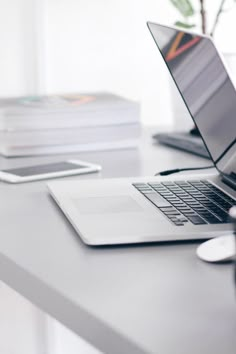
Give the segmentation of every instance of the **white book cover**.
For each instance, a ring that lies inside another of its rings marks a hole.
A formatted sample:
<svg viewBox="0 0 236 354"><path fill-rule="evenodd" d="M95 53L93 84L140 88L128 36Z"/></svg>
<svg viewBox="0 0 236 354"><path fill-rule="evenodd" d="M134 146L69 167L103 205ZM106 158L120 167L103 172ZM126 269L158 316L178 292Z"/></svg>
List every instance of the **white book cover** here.
<svg viewBox="0 0 236 354"><path fill-rule="evenodd" d="M91 127L110 125L124 125L137 122L139 121L140 113L140 108L138 104L125 108L99 110L96 112L78 113L80 112L62 112L59 114L54 113L50 115L42 113L36 115L28 116L21 115L15 116L8 116L6 115L0 119L0 131L22 131L48 129L61 129L68 128Z"/></svg>
<svg viewBox="0 0 236 354"><path fill-rule="evenodd" d="M7 115L8 116L17 116L19 115L28 116L40 114L62 113L69 112L97 112L98 110L102 110L122 108L127 108L138 103L110 93L101 93L79 94L75 94L50 95L46 96L30 96L11 98L0 99L0 108L1 116Z"/></svg>

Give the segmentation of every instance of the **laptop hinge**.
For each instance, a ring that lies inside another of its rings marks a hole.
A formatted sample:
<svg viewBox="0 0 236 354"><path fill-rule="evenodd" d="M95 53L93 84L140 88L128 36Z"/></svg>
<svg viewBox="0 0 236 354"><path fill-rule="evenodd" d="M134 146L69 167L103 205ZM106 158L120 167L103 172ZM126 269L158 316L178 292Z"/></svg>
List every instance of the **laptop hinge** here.
<svg viewBox="0 0 236 354"><path fill-rule="evenodd" d="M224 183L228 186L235 190L236 190L236 177L235 179L234 174L229 174L231 175L222 175L222 179L221 179L223 183Z"/></svg>

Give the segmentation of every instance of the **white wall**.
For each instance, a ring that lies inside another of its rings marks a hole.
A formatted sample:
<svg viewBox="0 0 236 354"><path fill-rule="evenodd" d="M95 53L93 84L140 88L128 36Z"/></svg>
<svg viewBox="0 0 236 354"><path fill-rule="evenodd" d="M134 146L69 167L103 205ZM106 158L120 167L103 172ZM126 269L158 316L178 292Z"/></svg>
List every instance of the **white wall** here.
<svg viewBox="0 0 236 354"><path fill-rule="evenodd" d="M112 91L132 99L140 100L142 104L142 119L145 124L171 124L172 118L168 74L146 26L146 20L160 21L171 25L180 16L170 5L168 0L19 0L0 0L1 9L0 14L0 44L2 45L0 65L0 96L63 92L78 92L102 90ZM232 40L235 24L236 6L222 17L216 38L222 48L226 51L236 50L236 42ZM208 0L206 3L211 26L216 7L220 0ZM197 10L198 0L192 0ZM229 9L234 0L228 0Z"/></svg>
<svg viewBox="0 0 236 354"><path fill-rule="evenodd" d="M166 6L159 6L158 2L166 4L166 2L154 0L145 1L129 0L112 1L108 0L52 0L48 3L47 26L47 44L48 52L46 85L48 92L79 91L91 91L102 90L111 91L142 102L143 112L143 119L146 123L151 122L163 124L164 118L169 116L170 108L165 102L169 102L168 80L166 80L166 69L161 60L146 25L148 19L157 21L170 16L173 22L175 12Z"/></svg>
<svg viewBox="0 0 236 354"><path fill-rule="evenodd" d="M143 118L147 124L151 122L163 124L163 116L168 117L170 112L169 105L164 103L169 100L168 81L166 77L166 70L158 55L158 52L147 29L145 21L149 19L157 21L166 18L171 14L171 23L174 19L175 11L157 3L167 3L162 0L137 1L133 0L51 0L45 1L45 17L42 22L44 26L42 33L38 31L39 35L34 42L35 28L35 12L32 5L43 2L39 0L1 0L3 11L0 11L0 20L1 28L0 43L8 49L2 55L0 70L0 96L27 94L41 92L53 93L55 92L108 90L143 102ZM40 48L45 50L38 63L34 55L35 51ZM41 75L39 84L36 69L36 64L40 65Z"/></svg>
<svg viewBox="0 0 236 354"><path fill-rule="evenodd" d="M34 20L32 16L33 10L33 4L32 0L0 0L0 46L1 50L0 61L0 96L13 96L21 94L28 94L34 92L35 80L35 58L33 24Z"/></svg>

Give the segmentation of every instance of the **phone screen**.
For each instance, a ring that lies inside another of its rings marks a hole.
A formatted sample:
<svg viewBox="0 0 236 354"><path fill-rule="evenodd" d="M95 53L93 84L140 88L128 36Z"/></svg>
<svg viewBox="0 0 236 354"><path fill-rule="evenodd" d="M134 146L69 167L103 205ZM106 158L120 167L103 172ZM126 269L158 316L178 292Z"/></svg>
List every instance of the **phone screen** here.
<svg viewBox="0 0 236 354"><path fill-rule="evenodd" d="M47 164L34 166L30 166L19 168L2 170L2 173L3 172L15 175L22 177L32 176L51 173L67 171L72 170L76 170L85 168L86 166L75 164L68 162L58 162L60 163Z"/></svg>

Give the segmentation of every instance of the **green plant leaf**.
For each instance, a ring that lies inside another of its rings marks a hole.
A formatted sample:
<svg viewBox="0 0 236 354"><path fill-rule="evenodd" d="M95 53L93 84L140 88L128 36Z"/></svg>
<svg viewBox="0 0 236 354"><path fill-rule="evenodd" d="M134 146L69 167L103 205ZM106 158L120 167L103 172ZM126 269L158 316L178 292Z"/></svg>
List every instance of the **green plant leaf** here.
<svg viewBox="0 0 236 354"><path fill-rule="evenodd" d="M195 11L192 4L190 0L170 0L170 1L175 8L181 13L184 18L190 17L194 15Z"/></svg>
<svg viewBox="0 0 236 354"><path fill-rule="evenodd" d="M176 21L178 22L175 22L175 26L183 28L187 28L188 29L193 28L197 25L193 24L190 24L184 23L180 21Z"/></svg>

